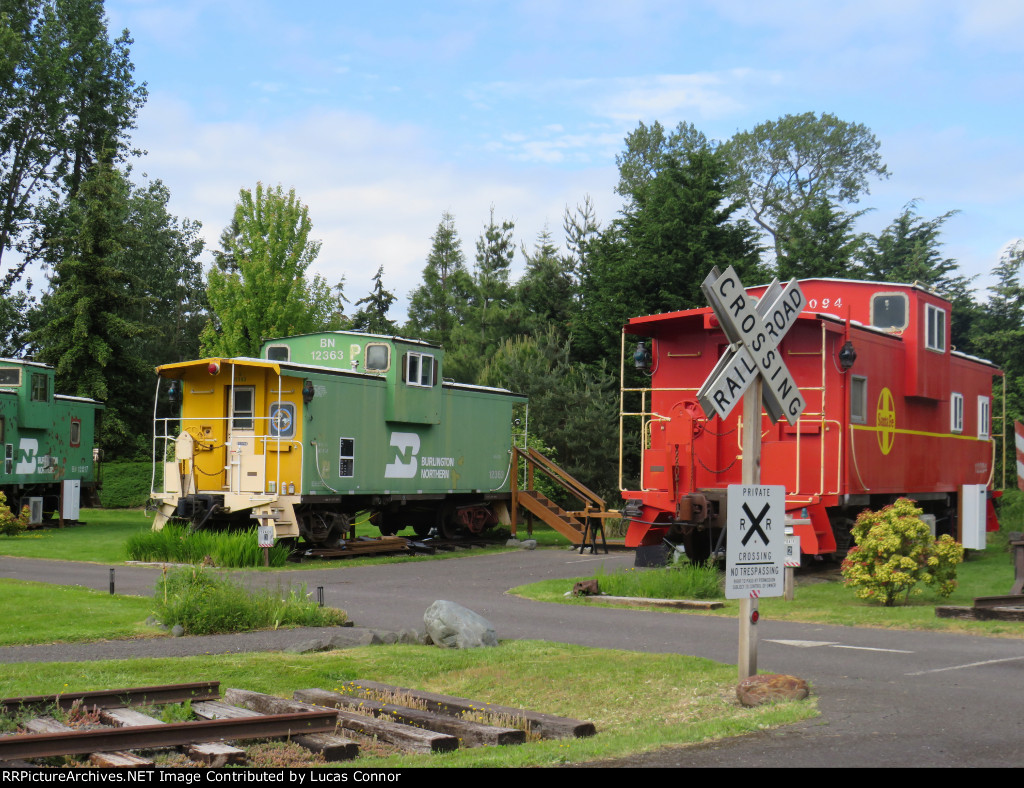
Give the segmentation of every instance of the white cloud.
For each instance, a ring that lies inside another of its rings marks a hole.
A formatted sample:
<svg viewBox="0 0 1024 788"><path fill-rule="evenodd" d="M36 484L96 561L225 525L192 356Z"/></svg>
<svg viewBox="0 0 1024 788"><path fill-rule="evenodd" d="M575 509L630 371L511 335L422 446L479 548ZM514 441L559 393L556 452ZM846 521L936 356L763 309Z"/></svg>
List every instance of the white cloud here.
<svg viewBox="0 0 1024 788"><path fill-rule="evenodd" d="M403 319L407 296L418 284L432 236L444 210L454 213L468 262L473 259L475 241L485 225L492 203L498 219L512 218L517 224L517 242L530 246L545 224L559 240L564 206L579 203L588 192L594 197L603 222L611 221L618 205L612 194L614 167L605 166L569 173L506 164L499 158L489 167L467 170L440 159L419 127L386 125L367 115L349 112L314 110L271 124L210 122L195 116L181 100L154 94L142 114L135 142L152 152L135 169L165 182L172 193L171 209L176 215L202 221L208 251L216 247L220 233L229 221L240 189L254 187L257 181L296 189L297 195L309 208L314 237L322 241L321 253L312 270L333 283L345 276L347 294L353 302L368 292L372 275L383 264L385 286L399 297L393 317ZM584 144L567 137L551 143L553 150Z"/></svg>

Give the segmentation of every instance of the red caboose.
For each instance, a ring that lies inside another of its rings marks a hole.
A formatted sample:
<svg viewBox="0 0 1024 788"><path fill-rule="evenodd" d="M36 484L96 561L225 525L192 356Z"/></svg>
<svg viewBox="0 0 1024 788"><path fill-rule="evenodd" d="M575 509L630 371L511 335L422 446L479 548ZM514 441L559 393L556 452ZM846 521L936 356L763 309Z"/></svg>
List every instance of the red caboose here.
<svg viewBox="0 0 1024 788"><path fill-rule="evenodd" d="M957 352L950 345L950 302L920 286L818 278L799 282L808 303L780 344L784 359L808 406L795 425L762 417L761 483L785 485L787 522L800 537L802 553L819 555L845 551L851 544L850 527L860 510L883 506L902 496L913 498L934 520L937 532L960 536L958 511L965 499L976 509L977 491L991 485L995 460L991 424L993 376L1001 374L992 363ZM707 418L696 394L729 344L710 307L631 319L623 330L623 356L634 355L625 334L652 339L634 354L650 378L649 388L624 388L621 420L624 436L640 427L641 459L639 489L624 491L628 546L660 545L664 539L683 543L691 559L700 560L724 547L726 487L741 482L742 409L737 407L727 419ZM766 286L747 289L750 296L761 297Z"/></svg>

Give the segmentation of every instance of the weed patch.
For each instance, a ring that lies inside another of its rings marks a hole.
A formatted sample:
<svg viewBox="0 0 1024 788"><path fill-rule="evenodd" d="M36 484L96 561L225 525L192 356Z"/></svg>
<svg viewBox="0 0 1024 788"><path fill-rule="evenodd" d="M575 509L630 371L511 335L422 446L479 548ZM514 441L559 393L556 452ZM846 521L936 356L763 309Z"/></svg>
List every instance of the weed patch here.
<svg viewBox="0 0 1024 788"><path fill-rule="evenodd" d="M128 537L125 547L129 560L191 564L212 563L219 567L232 568L259 567L264 565L264 550L258 546L255 527L244 531L191 531L188 527L168 523L162 530L137 532ZM269 564L274 567L285 566L290 550L284 543L277 543L269 551Z"/></svg>
<svg viewBox="0 0 1024 788"><path fill-rule="evenodd" d="M686 564L663 568L638 570L634 567L609 574L600 567L595 575L601 592L615 596L638 597L660 599L712 599L721 597L721 574L712 561L705 564Z"/></svg>
<svg viewBox="0 0 1024 788"><path fill-rule="evenodd" d="M347 617L344 611L335 608L319 607L308 595L304 584L299 590L290 589L284 594L275 594L268 590L254 591L202 568L194 567L167 573L158 583L156 589L156 617L167 627L182 626L186 634L210 634L295 626L339 626L345 623Z"/></svg>

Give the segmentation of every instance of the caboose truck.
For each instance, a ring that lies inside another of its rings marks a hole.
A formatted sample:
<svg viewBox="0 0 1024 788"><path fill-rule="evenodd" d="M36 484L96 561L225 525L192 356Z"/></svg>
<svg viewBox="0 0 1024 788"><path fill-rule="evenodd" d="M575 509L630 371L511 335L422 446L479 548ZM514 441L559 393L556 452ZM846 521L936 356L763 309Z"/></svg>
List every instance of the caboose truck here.
<svg viewBox="0 0 1024 788"><path fill-rule="evenodd" d="M98 506L98 450L93 449L97 414L104 406L93 399L54 394L54 369L38 362L0 358L0 447L4 451L0 470L0 487L13 513L29 506L31 524L38 524L57 513L62 519L78 520L80 505Z"/></svg>
<svg viewBox="0 0 1024 788"><path fill-rule="evenodd" d="M260 358L215 358L159 366L154 423L154 498L160 507L153 527L159 530L171 518L189 521L194 528L274 524L276 539L303 539L319 547L337 544L349 533L356 513L369 512L382 534L393 534L409 525L421 536L436 528L449 536L462 527L476 533L507 518L513 407L526 399L505 390L442 381L443 352L439 346L422 341L347 332L329 332L271 340L263 344ZM172 416L160 416L161 389L166 380ZM156 484L157 462L163 467L163 485Z"/></svg>
<svg viewBox="0 0 1024 788"><path fill-rule="evenodd" d="M786 487L787 526L800 536L801 552L818 556L846 551L851 545L850 527L860 510L884 506L902 495L915 500L938 532L961 538L960 519L965 501L978 501L976 484L986 487L992 483L995 453L990 426L993 376L1002 374L992 363L960 353L950 347L950 303L921 286L829 279L799 281L808 303L778 347L807 404L796 424L762 418L761 481ZM621 435L638 426L641 440L639 485L625 491L626 546L644 547L681 542L692 561L723 553L727 485L740 483L743 423L738 409L724 420L706 417L696 393L729 345L710 307L634 318L623 328ZM650 379L649 387L625 387L626 353ZM645 341L627 348L626 335L651 338L650 349ZM986 511L988 531L998 528L990 501ZM748 288L749 296L761 298L767 287ZM622 444L620 439L620 489L623 477Z"/></svg>

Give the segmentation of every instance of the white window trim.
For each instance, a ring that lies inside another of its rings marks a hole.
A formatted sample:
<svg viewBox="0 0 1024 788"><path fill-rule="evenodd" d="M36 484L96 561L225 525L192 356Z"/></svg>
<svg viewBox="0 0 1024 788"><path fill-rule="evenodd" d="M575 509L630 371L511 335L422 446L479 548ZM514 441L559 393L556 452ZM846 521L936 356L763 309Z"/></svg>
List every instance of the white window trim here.
<svg viewBox="0 0 1024 788"><path fill-rule="evenodd" d="M946 311L935 305L931 304L925 304L925 345L927 349L937 352L944 353L946 349L946 319L947 315ZM941 322L935 344L928 337L931 333L933 317L941 314Z"/></svg>
<svg viewBox="0 0 1024 788"><path fill-rule="evenodd" d="M978 438L987 439L990 437L990 401L988 396L978 396Z"/></svg>
<svg viewBox="0 0 1024 788"><path fill-rule="evenodd" d="M434 355L415 352L408 352L406 362L406 381L407 385L426 388L430 388L433 386L434 374L434 366L435 360ZM423 359L430 359L430 367L429 382L425 383L421 382L423 369ZM415 380L411 373L414 357L417 361L416 366L416 373Z"/></svg>
<svg viewBox="0 0 1024 788"><path fill-rule="evenodd" d="M964 398L962 394L958 392L951 392L950 406L951 424L950 428L953 433L962 433L964 420Z"/></svg>

